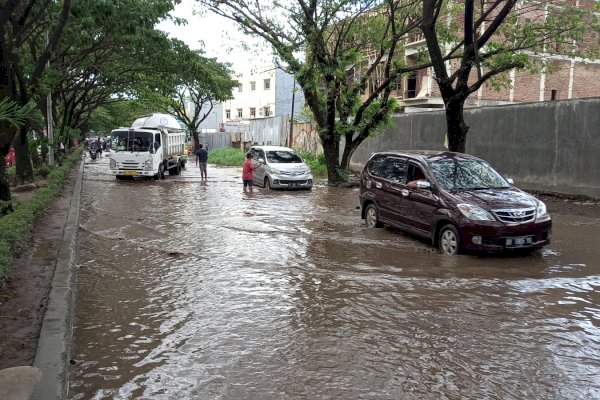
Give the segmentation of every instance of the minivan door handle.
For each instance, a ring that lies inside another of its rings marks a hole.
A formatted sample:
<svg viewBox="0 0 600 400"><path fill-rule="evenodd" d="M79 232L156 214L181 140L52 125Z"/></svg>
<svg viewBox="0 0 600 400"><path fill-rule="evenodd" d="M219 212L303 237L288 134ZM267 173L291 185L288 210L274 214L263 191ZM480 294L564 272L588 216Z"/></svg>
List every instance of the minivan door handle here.
<svg viewBox="0 0 600 400"><path fill-rule="evenodd" d="M402 189L401 192L404 197L407 197L409 194L409 190L407 189Z"/></svg>

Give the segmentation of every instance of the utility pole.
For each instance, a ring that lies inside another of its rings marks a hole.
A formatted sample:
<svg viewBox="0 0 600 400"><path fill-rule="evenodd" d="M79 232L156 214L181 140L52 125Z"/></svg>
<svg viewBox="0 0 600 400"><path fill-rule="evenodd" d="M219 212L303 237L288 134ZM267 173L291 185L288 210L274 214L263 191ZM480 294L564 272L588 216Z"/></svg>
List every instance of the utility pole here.
<svg viewBox="0 0 600 400"><path fill-rule="evenodd" d="M54 163L54 158L53 135L53 124L52 107L52 103L51 90L47 96L47 105L46 109L47 115L46 117L47 121L47 132L49 145L48 158L48 165L53 167ZM49 42L48 30L45 30L45 37L46 45L48 48ZM50 61L48 58L47 64L47 68L51 67L50 66Z"/></svg>
<svg viewBox="0 0 600 400"><path fill-rule="evenodd" d="M290 126L288 144L289 147L292 147L293 135L293 126L294 116L295 96L295 91L296 85L295 74L293 80L292 101L291 107Z"/></svg>

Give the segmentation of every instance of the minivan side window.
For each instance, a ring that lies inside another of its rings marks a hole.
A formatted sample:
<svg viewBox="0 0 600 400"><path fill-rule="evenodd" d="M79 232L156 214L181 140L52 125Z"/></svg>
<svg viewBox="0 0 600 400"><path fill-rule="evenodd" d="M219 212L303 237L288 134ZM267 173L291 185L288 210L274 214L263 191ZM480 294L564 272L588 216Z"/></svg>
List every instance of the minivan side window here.
<svg viewBox="0 0 600 400"><path fill-rule="evenodd" d="M388 156L382 155L372 159L369 165L368 170L372 175L398 183L401 183L406 175L407 163L406 159L400 158L396 156Z"/></svg>
<svg viewBox="0 0 600 400"><path fill-rule="evenodd" d="M406 174L407 164L406 160L402 158L387 156L381 170L381 177L389 180L396 183L402 183Z"/></svg>
<svg viewBox="0 0 600 400"><path fill-rule="evenodd" d="M382 173L382 170L385 164L386 156L380 155L379 156L375 156L371 161L368 166L368 170L370 174L374 176L381 177Z"/></svg>

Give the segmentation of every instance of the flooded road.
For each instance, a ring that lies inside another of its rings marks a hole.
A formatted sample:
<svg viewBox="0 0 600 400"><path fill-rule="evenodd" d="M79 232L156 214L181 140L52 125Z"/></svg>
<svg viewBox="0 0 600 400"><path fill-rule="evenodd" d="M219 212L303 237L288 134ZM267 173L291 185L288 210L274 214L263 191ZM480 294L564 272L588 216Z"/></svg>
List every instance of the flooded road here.
<svg viewBox="0 0 600 400"><path fill-rule="evenodd" d="M202 183L193 162L179 177L170 176L164 181L117 181L108 172L108 159L86 163L82 202L77 299L69 399L583 399L600 399L600 218L554 215L554 242L545 250L527 257L441 256L431 246L390 229L367 230L358 213L358 191L318 186L308 192L266 192L259 188L251 195L242 193L241 168L217 168L209 164L207 184Z"/></svg>

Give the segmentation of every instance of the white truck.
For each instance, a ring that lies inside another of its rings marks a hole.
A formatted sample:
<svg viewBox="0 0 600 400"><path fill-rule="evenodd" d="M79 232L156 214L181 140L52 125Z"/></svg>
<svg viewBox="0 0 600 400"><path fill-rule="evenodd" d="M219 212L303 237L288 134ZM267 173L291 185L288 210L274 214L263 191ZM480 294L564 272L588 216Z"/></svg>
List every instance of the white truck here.
<svg viewBox="0 0 600 400"><path fill-rule="evenodd" d="M165 171L172 175L179 175L187 160L187 147L185 130L181 127L175 118L167 114L154 113L150 115L141 117L134 121L131 128L121 128L113 130L111 134L110 169L117 179L122 179L126 177L153 177L157 179L165 179Z"/></svg>

